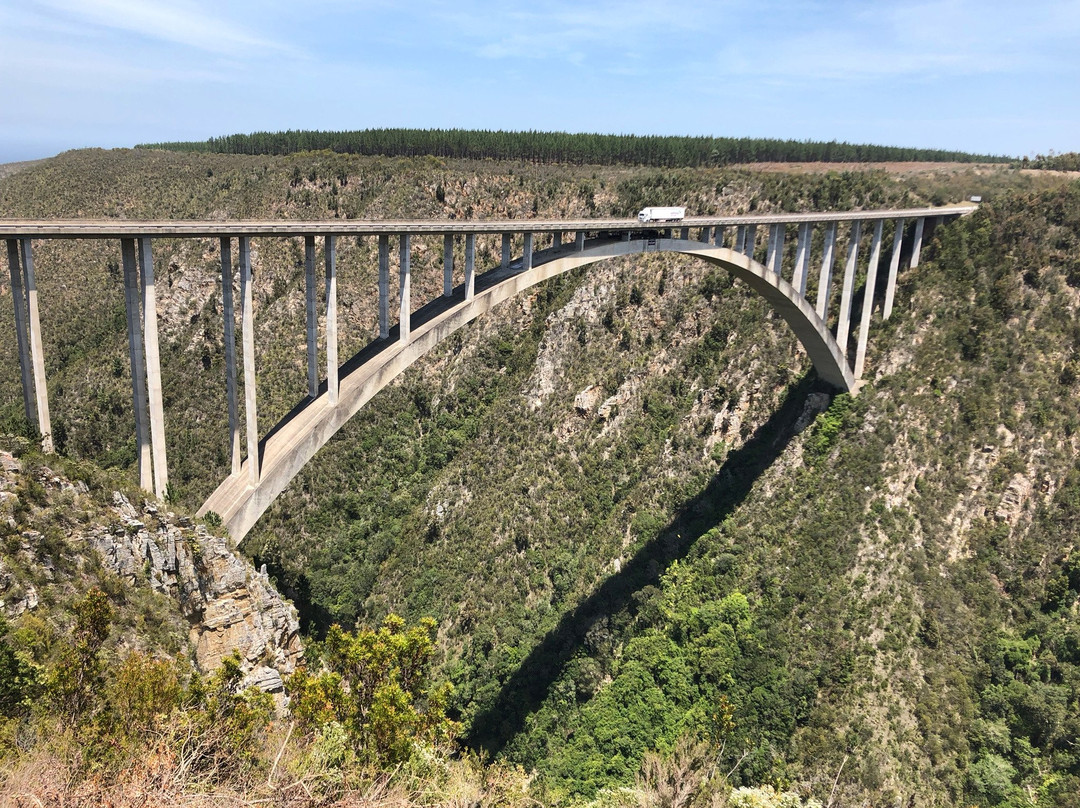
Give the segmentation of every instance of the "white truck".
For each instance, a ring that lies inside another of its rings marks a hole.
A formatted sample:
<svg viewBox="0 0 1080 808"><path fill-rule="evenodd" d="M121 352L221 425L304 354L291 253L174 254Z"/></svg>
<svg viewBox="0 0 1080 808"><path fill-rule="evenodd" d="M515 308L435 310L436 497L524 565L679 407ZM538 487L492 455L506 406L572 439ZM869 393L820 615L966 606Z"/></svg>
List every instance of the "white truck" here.
<svg viewBox="0 0 1080 808"><path fill-rule="evenodd" d="M686 211L686 207L646 207L639 212L638 217L640 222L666 222L681 221L685 217Z"/></svg>

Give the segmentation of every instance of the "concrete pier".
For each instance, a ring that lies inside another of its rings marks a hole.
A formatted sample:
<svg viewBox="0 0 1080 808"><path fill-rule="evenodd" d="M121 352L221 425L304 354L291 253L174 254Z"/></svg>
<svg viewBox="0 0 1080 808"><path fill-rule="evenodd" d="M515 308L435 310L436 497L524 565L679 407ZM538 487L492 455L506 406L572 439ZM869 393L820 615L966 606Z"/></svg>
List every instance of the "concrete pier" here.
<svg viewBox="0 0 1080 808"><path fill-rule="evenodd" d="M723 247L727 227L722 226L716 226L714 229L714 244L719 247Z"/></svg>
<svg viewBox="0 0 1080 808"><path fill-rule="evenodd" d="M884 220L878 220L875 225L864 293L854 368L855 377L860 379L864 367L866 351L876 289L876 283L879 267Z"/></svg>
<svg viewBox="0 0 1080 808"><path fill-rule="evenodd" d="M883 320L889 319L894 303L895 289L898 273L905 221L904 219L896 219L895 224L893 246L891 255L882 316Z"/></svg>
<svg viewBox="0 0 1080 808"><path fill-rule="evenodd" d="M41 436L43 452L53 452L53 444L41 330L31 239L22 239L21 244L27 308L27 323L34 381L35 397L39 432Z"/></svg>
<svg viewBox="0 0 1080 808"><path fill-rule="evenodd" d="M552 240L552 244L553 248L559 248L562 244L563 237L563 233L559 231L553 232Z"/></svg>
<svg viewBox="0 0 1080 808"><path fill-rule="evenodd" d="M329 406L336 405L338 400L339 380L337 305L336 276L336 236L329 234L325 236L324 248L325 262L326 326L327 393Z"/></svg>
<svg viewBox="0 0 1080 808"><path fill-rule="evenodd" d="M509 267L511 256L511 234L507 233L502 234L501 253L501 268L505 270Z"/></svg>
<svg viewBox="0 0 1080 808"><path fill-rule="evenodd" d="M522 263L522 270L525 271L531 270L533 263L533 232L526 232L524 235L524 243Z"/></svg>
<svg viewBox="0 0 1080 808"><path fill-rule="evenodd" d="M235 354L235 320L233 296L233 276L230 238L220 238L220 245L224 335L224 347L226 371L226 389L230 444L231 475L240 474L242 461L237 396L238 392L236 359Z"/></svg>
<svg viewBox="0 0 1080 808"><path fill-rule="evenodd" d="M244 370L246 438L248 467L248 484L254 486L258 485L260 478L260 465L257 410L256 403L256 380L254 338L254 319L252 277L249 237L242 235L238 237L241 302L241 316L242 350Z"/></svg>
<svg viewBox="0 0 1080 808"><path fill-rule="evenodd" d="M827 310L830 294L832 273L835 256L835 249L838 226L836 222L831 222L827 225L824 236L823 257L819 278L815 311L822 320L827 320Z"/></svg>
<svg viewBox="0 0 1080 808"><path fill-rule="evenodd" d="M861 236L861 222L855 220L852 224L841 294L840 307L837 323L837 342L842 352L847 355L847 339L850 331L852 302L859 247Z"/></svg>
<svg viewBox="0 0 1080 808"><path fill-rule="evenodd" d="M466 235L465 244L465 277L464 284L466 301L473 300L475 293L475 234L470 233Z"/></svg>
<svg viewBox="0 0 1080 808"><path fill-rule="evenodd" d="M811 242L812 226L809 222L799 224L797 239L795 264L793 275L792 285L797 291L799 295L805 297L809 267Z"/></svg>
<svg viewBox="0 0 1080 808"><path fill-rule="evenodd" d="M148 424L149 420L146 407L145 370L143 358L143 343L138 284L138 273L135 239L121 239L121 248L124 280L130 366L131 370L133 405L135 420L139 486L149 492L153 486L151 451Z"/></svg>
<svg viewBox="0 0 1080 808"><path fill-rule="evenodd" d="M576 251L580 252L584 250L585 246L586 234L584 231L577 231L575 234L575 247Z"/></svg>
<svg viewBox="0 0 1080 808"><path fill-rule="evenodd" d="M736 229L734 248L733 248L736 253L745 254L746 233L747 227L740 225Z"/></svg>
<svg viewBox="0 0 1080 808"><path fill-rule="evenodd" d="M19 242L15 239L8 239L7 244L17 342L25 416L28 423L33 423L35 416L32 393L31 362L29 351L25 307L26 301L19 252Z"/></svg>
<svg viewBox="0 0 1080 808"><path fill-rule="evenodd" d="M747 227L745 250L744 254L753 260L756 248L756 238L757 224L752 224Z"/></svg>
<svg viewBox="0 0 1080 808"><path fill-rule="evenodd" d="M158 341L155 282L152 256L151 239L145 237L138 240L143 299L143 323L147 385L153 465L154 491L159 500L165 500L168 486L168 480L163 412L163 396Z"/></svg>
<svg viewBox="0 0 1080 808"><path fill-rule="evenodd" d="M451 234L444 234L443 255L444 272L443 297L451 297L453 294L454 246L454 236Z"/></svg>
<svg viewBox="0 0 1080 808"><path fill-rule="evenodd" d="M711 227L706 226L701 229L699 240L704 243L707 244L711 243L712 229Z"/></svg>
<svg viewBox="0 0 1080 808"><path fill-rule="evenodd" d="M916 220L911 258L909 267L913 269L918 267L920 259L926 217L921 217Z"/></svg>
<svg viewBox="0 0 1080 808"><path fill-rule="evenodd" d="M785 226L781 224L770 225L769 236L769 243L767 255L767 266L775 275L780 276L784 242L785 238Z"/></svg>
<svg viewBox="0 0 1080 808"><path fill-rule="evenodd" d="M378 237L378 293L379 323L379 339L387 339L389 335L389 236L381 233Z"/></svg>
<svg viewBox="0 0 1080 808"><path fill-rule="evenodd" d="M411 327L411 261L410 234L401 234L399 248L399 337L402 344L409 341Z"/></svg>
<svg viewBox="0 0 1080 808"><path fill-rule="evenodd" d="M318 364L318 328L316 298L315 263L315 238L312 234L304 237L305 247L305 275L307 343L308 397L314 399L318 394L319 383Z"/></svg>

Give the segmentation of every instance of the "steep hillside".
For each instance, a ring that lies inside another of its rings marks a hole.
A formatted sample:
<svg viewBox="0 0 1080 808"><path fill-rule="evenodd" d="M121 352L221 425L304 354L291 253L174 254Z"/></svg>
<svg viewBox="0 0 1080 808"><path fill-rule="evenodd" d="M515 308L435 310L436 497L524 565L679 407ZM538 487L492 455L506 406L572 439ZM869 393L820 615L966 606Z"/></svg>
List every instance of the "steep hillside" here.
<svg viewBox="0 0 1080 808"><path fill-rule="evenodd" d="M759 299L703 265L666 256L616 261L550 283L468 328L375 399L301 474L245 544L297 602L308 630L319 636L332 622L376 622L391 611L437 619L443 671L457 687L452 705L470 744L536 771L534 794L547 803L589 798L632 780L648 750L672 751L687 737L709 741L708 759L738 784L772 783L839 804L1075 805L1080 768L1073 742L1080 732L1076 439L1080 193L1076 186L1033 194L1006 191L1036 181L1020 172L897 180L881 172L809 175L702 170L669 172L299 155L286 158L86 152L66 154L0 182L1 210L12 215L488 217L628 214L647 203L680 200L699 213L914 205L980 181L994 200L975 216L938 231L923 266L902 276L898 311L875 333L867 383L855 399L819 390L793 337ZM87 245L40 244L37 255L58 438L64 451L130 467L133 454L117 265ZM215 306L214 244L157 242L171 467L176 497L196 505L225 471L220 310ZM304 390L300 244L262 240L256 258L261 420L265 430ZM345 356L374 333L374 244L351 242L341 248ZM419 243L413 261L420 298L439 292L441 245ZM2 418L18 423L21 404L15 371L0 378ZM480 265L496 262L493 242L480 245ZM13 347L5 342L1 359L14 369Z"/></svg>

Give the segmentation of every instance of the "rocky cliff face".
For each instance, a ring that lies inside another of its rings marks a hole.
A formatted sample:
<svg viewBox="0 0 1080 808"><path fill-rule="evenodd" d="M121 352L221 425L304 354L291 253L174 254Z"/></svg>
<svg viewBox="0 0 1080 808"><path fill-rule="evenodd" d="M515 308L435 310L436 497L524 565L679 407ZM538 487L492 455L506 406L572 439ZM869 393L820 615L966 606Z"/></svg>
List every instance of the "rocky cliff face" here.
<svg viewBox="0 0 1080 808"><path fill-rule="evenodd" d="M224 658L238 652L250 683L272 692L283 690L282 677L293 671L302 654L296 610L274 588L264 571L256 571L246 559L233 553L226 538L213 535L204 527L146 501L136 508L123 493L113 492L110 502L95 502L85 483L71 481L40 465L29 468L9 452L0 451L0 515L9 531L18 536L18 546L0 569L0 610L12 617L38 608L40 582L59 583L50 553L41 551L47 537L18 517L32 509L52 506L76 514L94 514L83 525L77 516L64 537L67 548L96 553L106 571L118 576L128 588L147 587L172 599L189 626L189 643L196 666L205 672L217 668ZM88 565L82 560L76 565L81 570Z"/></svg>

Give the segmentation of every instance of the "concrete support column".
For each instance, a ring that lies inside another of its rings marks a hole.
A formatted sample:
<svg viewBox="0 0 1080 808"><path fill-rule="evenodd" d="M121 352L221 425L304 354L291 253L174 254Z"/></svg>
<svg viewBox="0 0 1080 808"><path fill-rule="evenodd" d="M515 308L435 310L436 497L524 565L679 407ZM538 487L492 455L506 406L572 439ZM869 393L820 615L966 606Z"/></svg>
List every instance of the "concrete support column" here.
<svg viewBox="0 0 1080 808"><path fill-rule="evenodd" d="M562 245L563 233L557 230L552 237L552 244L553 248L557 248Z"/></svg>
<svg viewBox="0 0 1080 808"><path fill-rule="evenodd" d="M473 300L475 293L475 233L467 233L465 241L465 300Z"/></svg>
<svg viewBox="0 0 1080 808"><path fill-rule="evenodd" d="M812 226L810 222L804 222L799 224L797 239L795 265L792 284L800 297L805 297L809 266Z"/></svg>
<svg viewBox="0 0 1080 808"><path fill-rule="evenodd" d="M916 220L913 245L910 262L910 268L915 269L919 264L926 217L921 217Z"/></svg>
<svg viewBox="0 0 1080 808"><path fill-rule="evenodd" d="M706 226L701 229L700 238L699 240L708 245L711 241L712 231L711 227Z"/></svg>
<svg viewBox="0 0 1080 808"><path fill-rule="evenodd" d="M230 444L231 475L235 476L241 472L241 451L237 396L237 375L235 351L235 321L233 295L233 280L230 238L224 237L220 239L224 333L226 376L226 388Z"/></svg>
<svg viewBox="0 0 1080 808"><path fill-rule="evenodd" d="M687 227L680 228L680 233L679 238L682 240L690 240L690 229L691 228Z"/></svg>
<svg viewBox="0 0 1080 808"><path fill-rule="evenodd" d="M630 231L623 231L619 239L624 242L629 242L631 235ZM688 229L685 229L685 231L688 235Z"/></svg>
<svg viewBox="0 0 1080 808"><path fill-rule="evenodd" d="M453 293L453 280L454 258L453 252L454 238L452 234L444 234L444 272L443 297L451 297Z"/></svg>
<svg viewBox="0 0 1080 808"><path fill-rule="evenodd" d="M851 223L851 230L841 296L840 309L837 322L837 342L841 352L847 355L847 340L851 323L851 310L854 287L854 281L857 263L859 244L861 236L861 221L857 220Z"/></svg>
<svg viewBox="0 0 1080 808"><path fill-rule="evenodd" d="M307 340L308 396L313 399L318 395L319 380L318 367L318 328L316 298L315 263L315 235L306 235L304 239L305 245L305 280L306 302Z"/></svg>
<svg viewBox="0 0 1080 808"><path fill-rule="evenodd" d="M387 234L379 234L378 239L378 284L379 306L379 336L382 340L389 337L389 238Z"/></svg>
<svg viewBox="0 0 1080 808"><path fill-rule="evenodd" d="M327 234L324 242L325 264L326 322L327 395L329 405L336 405L338 400L339 383L336 272L336 236Z"/></svg>
<svg viewBox="0 0 1080 808"><path fill-rule="evenodd" d="M163 411L163 396L159 354L155 282L150 237L139 237L138 243L143 299L143 323L147 385L153 466L154 491L159 500L165 499L168 481Z"/></svg>
<svg viewBox="0 0 1080 808"><path fill-rule="evenodd" d="M524 243L522 265L522 271L527 271L531 270L533 263L533 234L527 231L524 235Z"/></svg>
<svg viewBox="0 0 1080 808"><path fill-rule="evenodd" d="M575 235L575 244L576 250L580 252L584 250L586 234L584 231L578 231Z"/></svg>
<svg viewBox="0 0 1080 808"><path fill-rule="evenodd" d="M816 305L816 312L822 320L827 320L827 310L830 293L832 272L835 256L835 248L838 222L829 222L826 227L824 238L823 259L819 277Z"/></svg>
<svg viewBox="0 0 1080 808"><path fill-rule="evenodd" d="M411 265L410 234L402 234L400 238L399 261L399 335L402 344L409 341L411 330Z"/></svg>
<svg viewBox="0 0 1080 808"><path fill-rule="evenodd" d="M751 224L747 226L745 249L744 254L753 259L756 245L756 225Z"/></svg>
<svg viewBox="0 0 1080 808"><path fill-rule="evenodd" d="M783 248L785 236L785 226L781 224L770 225L769 236L769 243L767 255L767 268L778 276L781 276Z"/></svg>
<svg viewBox="0 0 1080 808"><path fill-rule="evenodd" d="M244 370L246 437L249 472L249 485L256 486L260 479L260 466L257 411L256 406L256 382L254 336L254 321L252 275L250 253L250 237L241 235L238 240L240 278L242 347Z"/></svg>
<svg viewBox="0 0 1080 808"><path fill-rule="evenodd" d="M127 319L129 351L131 370L133 403L135 418L139 481L140 488L150 492L152 486L151 451L148 426L149 420L146 407L145 370L143 355L143 342L138 285L138 273L135 239L121 239L121 245L125 290L125 303Z"/></svg>
<svg viewBox="0 0 1080 808"><path fill-rule="evenodd" d="M17 239L8 239L7 244L18 352L20 367L25 416L28 423L33 422L35 414L32 395L31 364L28 342L25 307L26 301L19 254L19 244Z"/></svg>
<svg viewBox="0 0 1080 808"><path fill-rule="evenodd" d="M724 226L718 226L714 228L714 245L723 248L726 229Z"/></svg>
<svg viewBox="0 0 1080 808"><path fill-rule="evenodd" d="M507 233L502 234L501 255L501 266L504 270L508 268L511 260L511 234Z"/></svg>
<svg viewBox="0 0 1080 808"><path fill-rule="evenodd" d="M884 221L879 219L875 225L866 283L864 289L863 302L854 368L854 375L857 381L862 376L874 301L880 256Z"/></svg>
<svg viewBox="0 0 1080 808"><path fill-rule="evenodd" d="M895 225L893 246L891 255L883 309L883 320L889 319L894 303L895 288L898 274L898 270L905 223L905 219L897 219L894 224Z"/></svg>
<svg viewBox="0 0 1080 808"><path fill-rule="evenodd" d="M42 437L42 451L53 452L53 446L46 377L45 372L39 310L34 270L31 239L27 238L21 241L27 308L27 321L36 400L39 432Z"/></svg>
<svg viewBox="0 0 1080 808"><path fill-rule="evenodd" d="M745 254L746 232L746 226L742 225L738 225L736 231L734 249L735 252L741 254Z"/></svg>

